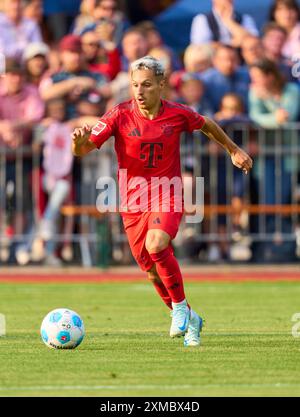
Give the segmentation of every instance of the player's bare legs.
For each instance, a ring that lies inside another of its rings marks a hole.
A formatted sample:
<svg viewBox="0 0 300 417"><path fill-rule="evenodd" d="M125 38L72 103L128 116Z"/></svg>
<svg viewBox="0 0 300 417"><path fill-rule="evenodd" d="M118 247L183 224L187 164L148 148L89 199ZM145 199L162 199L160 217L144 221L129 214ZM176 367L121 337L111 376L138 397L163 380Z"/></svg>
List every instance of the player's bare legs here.
<svg viewBox="0 0 300 417"><path fill-rule="evenodd" d="M190 310L185 297L182 275L177 261L170 246L170 236L165 231L158 229L149 229L146 236L145 246L151 258L155 264L157 273L168 292L171 299L173 312L172 317L172 323L170 331L170 336L173 337L184 335L187 331L189 323L190 314Z"/></svg>
<svg viewBox="0 0 300 417"><path fill-rule="evenodd" d="M170 296L165 286L159 276L156 269L155 263L151 269L152 270L147 271L148 278L153 284L156 290L163 301L171 310L172 308L172 301Z"/></svg>

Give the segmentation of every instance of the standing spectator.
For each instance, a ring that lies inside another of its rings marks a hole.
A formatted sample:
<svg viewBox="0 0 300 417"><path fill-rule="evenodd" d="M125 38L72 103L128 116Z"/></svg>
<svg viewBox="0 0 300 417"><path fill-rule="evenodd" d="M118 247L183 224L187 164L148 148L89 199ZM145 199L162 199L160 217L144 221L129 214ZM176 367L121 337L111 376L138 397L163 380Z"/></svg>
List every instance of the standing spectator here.
<svg viewBox="0 0 300 417"><path fill-rule="evenodd" d="M235 47L240 47L244 37L250 34L258 37L258 31L255 23L252 17L248 15L241 15L234 10L233 4L233 0L212 0L212 11L208 15L200 14L195 17L192 22L190 40L194 44L200 44L210 42L219 42L229 44Z"/></svg>
<svg viewBox="0 0 300 417"><path fill-rule="evenodd" d="M31 174L31 159L24 154L21 167L22 176L17 177L17 170L14 150L22 146L31 143L32 135L32 130L36 123L40 121L44 113L44 105L39 95L36 87L26 84L23 70L20 64L16 60L6 59L6 73L0 82L0 146L6 147L7 155L5 169L5 189L0 189L0 200L5 202L4 194L9 183L13 184L10 198L11 204L11 209L9 223L5 226L10 227L10 235L12 235L16 229L17 225L21 225L22 230L18 229L16 233L20 234L24 232L24 220L26 227L31 225L32 210L30 193L24 192L23 208L22 212L16 210L16 189L29 190Z"/></svg>
<svg viewBox="0 0 300 417"><path fill-rule="evenodd" d="M231 92L236 93L243 98L245 109L247 106L248 97L249 75L247 69L239 67L239 59L237 51L232 47L228 45L219 45L216 50L213 60L214 68L209 69L200 75L201 79L204 81L206 88L206 94L213 106L214 112L218 111L222 97L227 93Z"/></svg>
<svg viewBox="0 0 300 417"><path fill-rule="evenodd" d="M275 64L271 61L267 60L263 60L253 65L250 69L251 85L249 93L249 112L251 119L264 128L272 129L276 129L280 127L284 128L285 124L289 122L294 122L298 120L300 109L300 91L298 85L293 83L287 83ZM276 187L275 182L275 161L273 156L265 156L266 185L266 198L265 204L275 204ZM290 171L293 169L294 163L289 157L281 157L282 161L281 174L282 181L281 204L289 204L291 195L291 186ZM267 134L267 139L273 143L274 133L271 129ZM286 131L282 137L284 140L290 138L291 131Z"/></svg>
<svg viewBox="0 0 300 417"><path fill-rule="evenodd" d="M271 8L270 15L270 21L274 21L286 31L287 37L283 46L282 51L282 55L290 61L295 54L300 54L300 9L297 1L293 0L275 0Z"/></svg>
<svg viewBox="0 0 300 417"><path fill-rule="evenodd" d="M41 42L42 40L41 32L37 23L30 19L24 17L23 0L5 0L4 5L4 13L0 13L0 53L3 53L5 56L17 59L21 59L24 48L31 42Z"/></svg>
<svg viewBox="0 0 300 417"><path fill-rule="evenodd" d="M111 43L110 46L100 41L97 34L94 30L86 30L81 36L83 52L87 61L89 70L93 72L97 72L103 74L110 80L114 79L121 70L121 62L119 50L117 49L115 44Z"/></svg>
<svg viewBox="0 0 300 417"><path fill-rule="evenodd" d="M245 184L244 179L238 170L233 170L233 178L232 191L227 189L226 178L226 164L224 160L220 161L223 157L220 153L218 149L213 149L213 153L218 155L218 159L222 168L218 170L218 188L219 204L226 204L226 197L232 193L231 205L235 212L232 218L235 238L239 235L242 229L242 221L241 210L246 201L244 201ZM242 98L236 94L232 93L227 93L222 99L220 109L214 116L215 119L225 131L234 125L234 124L243 125L243 128L248 128L250 133L251 120L245 112L245 110ZM242 129L236 128L230 131L234 141L239 146L243 146L244 129ZM213 143L209 143L211 151L212 149ZM224 227L222 232L225 232Z"/></svg>
<svg viewBox="0 0 300 417"><path fill-rule="evenodd" d="M47 205L42 217L38 233L39 237L45 241L45 257L44 261L46 265L55 266L61 266L61 261L56 255L57 243L54 238L58 228L60 213L60 209L62 205L70 195L72 187L71 176L73 161L73 156L71 150L71 127L65 120L66 113L65 110L65 102L61 99L55 99L48 102L47 107L47 118L44 122L46 128L43 134L43 141L44 145L43 152L43 168L44 172L42 180L42 186L44 191L48 196L48 200Z"/></svg>
<svg viewBox="0 0 300 417"><path fill-rule="evenodd" d="M49 47L44 43L30 43L25 49L23 55L23 62L25 67L27 83L37 86L38 88L40 84L48 69L48 59L47 59L49 52Z"/></svg>
<svg viewBox="0 0 300 417"><path fill-rule="evenodd" d="M264 59L257 63L252 65L250 69L251 83L251 87L249 93L249 109L250 117L261 126L267 128L276 128L282 126L286 123L298 120L300 105L300 91L298 85L286 82L275 64L271 61Z"/></svg>
<svg viewBox="0 0 300 417"><path fill-rule="evenodd" d="M255 36L249 35L244 38L243 43L241 47L241 51L242 57L244 61L244 64L248 67L250 66L259 60L263 58L264 54L264 52L262 42L260 38Z"/></svg>
<svg viewBox="0 0 300 417"><path fill-rule="evenodd" d="M6 64L6 74L0 85L0 122L1 142L7 146L14 149L20 145L20 141L27 144L31 138L31 131L35 124L43 117L44 109L44 105L39 95L38 90L35 86L26 84L25 82L24 71L20 64L16 61L11 59L7 59Z"/></svg>
<svg viewBox="0 0 300 417"><path fill-rule="evenodd" d="M75 35L68 35L61 40L59 48L62 67L60 71L52 75L41 83L40 89L42 97L45 101L48 101L55 98L65 98L67 102L67 119L69 120L77 117L76 105L81 98L85 94L89 91L98 90L102 84L106 83L106 78L102 75L97 73L93 73L85 69L86 65L85 59L82 51L81 38Z"/></svg>
<svg viewBox="0 0 300 417"><path fill-rule="evenodd" d="M280 204L291 204L291 199L293 191L293 184L292 177L295 175L297 167L297 155L285 154L284 152L286 145L290 148L291 142L291 138L294 132L289 128L285 129L285 125L289 122L294 122L298 120L300 107L300 93L298 85L294 83L287 83L278 69L278 68L272 61L262 60L250 68L251 86L249 93L249 102L250 116L258 125L268 129L264 135L264 145L263 149L272 150L271 153L262 153L258 150L263 164L255 164L254 166L253 175L257 184L261 182L262 175L264 180L260 188L261 192L260 203L269 205ZM274 233L276 229L275 215L266 215L265 226L266 233ZM289 233L291 229L291 218L283 216L281 227L281 233ZM261 256L267 249L265 243L256 248L256 244L253 248L255 256ZM284 251L287 245L291 249L287 243L281 246ZM280 176L280 183L276 181L278 173ZM280 143L275 142L276 138L280 139ZM261 170L261 165L265 168L263 172ZM257 219L254 224L257 229ZM274 132L279 128L281 128L279 132ZM274 153L274 148L278 151Z"/></svg>

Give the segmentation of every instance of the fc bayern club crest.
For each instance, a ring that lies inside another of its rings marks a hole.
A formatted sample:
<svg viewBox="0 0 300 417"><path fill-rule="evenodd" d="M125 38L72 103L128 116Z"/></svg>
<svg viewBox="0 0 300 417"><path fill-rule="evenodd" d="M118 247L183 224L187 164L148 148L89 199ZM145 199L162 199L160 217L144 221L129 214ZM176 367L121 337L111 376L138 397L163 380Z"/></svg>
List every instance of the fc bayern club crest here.
<svg viewBox="0 0 300 417"><path fill-rule="evenodd" d="M164 135L166 136L170 136L174 133L174 129L173 126L169 125L163 125L162 127Z"/></svg>

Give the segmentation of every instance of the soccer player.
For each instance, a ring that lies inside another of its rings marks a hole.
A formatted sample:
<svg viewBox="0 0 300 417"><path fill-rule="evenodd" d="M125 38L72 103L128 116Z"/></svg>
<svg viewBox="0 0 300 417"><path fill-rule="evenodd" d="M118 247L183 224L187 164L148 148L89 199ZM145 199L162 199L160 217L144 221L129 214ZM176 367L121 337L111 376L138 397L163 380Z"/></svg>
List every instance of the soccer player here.
<svg viewBox="0 0 300 417"><path fill-rule="evenodd" d="M186 299L181 271L172 249L171 242L175 237L184 211L178 202L183 199L178 187L174 187L172 193L164 193L152 178L167 178L171 181L181 177L180 158L180 134L185 131L201 130L208 138L217 142L229 153L233 164L248 173L252 166L252 159L231 140L219 126L212 120L195 112L186 106L161 99L165 80L164 69L159 61L150 56L146 56L132 63L130 68L132 89L134 98L118 105L104 115L93 128L86 125L81 128L75 129L72 135L72 149L75 156L83 156L102 145L110 136L115 136L115 149L117 154L119 167L119 183L121 170L126 170L127 193L121 203L120 213L133 255L140 268L148 274L162 300L171 310L172 321L170 331L170 337L184 336L184 346L196 346L200 344L200 332L202 328L202 318L191 308ZM141 186L139 190L139 205L136 200L137 190L134 185ZM167 212L161 208L165 203L169 203ZM125 184L119 184L122 195Z"/></svg>

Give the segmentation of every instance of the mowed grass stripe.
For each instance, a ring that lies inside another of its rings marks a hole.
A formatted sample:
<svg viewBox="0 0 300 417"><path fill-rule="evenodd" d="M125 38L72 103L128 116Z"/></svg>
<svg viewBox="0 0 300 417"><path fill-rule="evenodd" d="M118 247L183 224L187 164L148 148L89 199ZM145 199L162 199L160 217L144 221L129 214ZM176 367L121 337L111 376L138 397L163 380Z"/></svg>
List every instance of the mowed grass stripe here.
<svg viewBox="0 0 300 417"><path fill-rule="evenodd" d="M0 313L5 314L7 322L7 335L0 339L0 395L73 395L80 396L105 394L112 395L169 395L300 395L300 340L292 337L291 330L294 324L290 319L299 309L300 285L294 282L230 284L232 283L187 283L186 290L189 301L206 319L203 335L203 344L200 349L188 349L183 347L182 339L171 340L168 335L170 321L169 312L160 301L149 283L139 284L137 289L130 283L94 285L74 284L22 284L18 285L0 284ZM56 307L69 307L80 313L84 320L87 331L86 338L77 350L71 351L57 351L48 349L42 342L39 335L39 328L44 315Z"/></svg>

